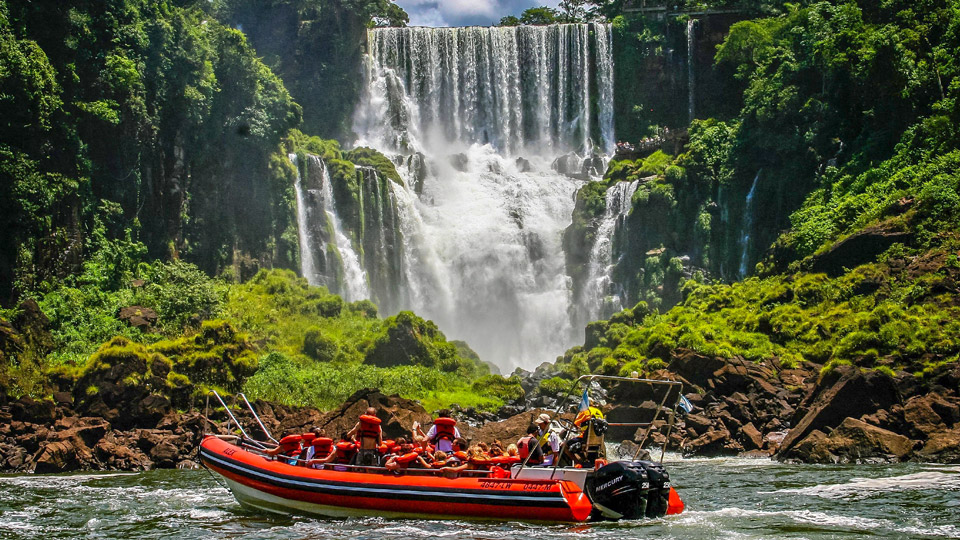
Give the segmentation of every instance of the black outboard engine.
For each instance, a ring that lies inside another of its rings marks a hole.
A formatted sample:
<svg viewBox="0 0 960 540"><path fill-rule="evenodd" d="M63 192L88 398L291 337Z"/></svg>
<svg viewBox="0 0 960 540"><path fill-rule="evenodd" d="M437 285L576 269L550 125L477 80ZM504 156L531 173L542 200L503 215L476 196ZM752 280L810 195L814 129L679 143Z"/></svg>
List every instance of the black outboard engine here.
<svg viewBox="0 0 960 540"><path fill-rule="evenodd" d="M639 519L648 514L647 503L651 499L650 484L644 462L616 461L601 468L588 478L585 488L595 510L592 516L595 519Z"/></svg>
<svg viewBox="0 0 960 540"><path fill-rule="evenodd" d="M647 499L646 510L646 516L652 518L665 516L668 509L670 488L669 474L661 463L645 460L631 462L636 466L642 467L645 471L650 487Z"/></svg>

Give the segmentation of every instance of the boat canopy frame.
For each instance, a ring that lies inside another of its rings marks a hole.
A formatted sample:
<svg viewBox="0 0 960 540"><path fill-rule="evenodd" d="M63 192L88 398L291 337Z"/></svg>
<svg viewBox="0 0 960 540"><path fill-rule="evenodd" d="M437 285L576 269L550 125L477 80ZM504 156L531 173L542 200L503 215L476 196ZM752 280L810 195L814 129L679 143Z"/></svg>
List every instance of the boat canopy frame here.
<svg viewBox="0 0 960 540"><path fill-rule="evenodd" d="M678 408L682 397L683 383L679 381L663 379L652 379L593 374L585 374L574 380L571 386L555 409L554 418L550 422L558 421L560 417L571 398L581 396L581 392L575 392L582 384L590 400L589 393L595 382L604 381L615 381L621 383L648 384L655 387L660 386L666 387L666 391L658 406L653 418L648 422L625 422L609 423L607 425L646 428L643 436L634 455L633 460L638 458L661 412L665 410L665 404L675 388L676 397L671 407L667 408L668 414L667 427L667 441L662 447L658 462L662 463L665 455L665 451L673 428ZM568 428L561 446L561 451L574 437L575 431ZM517 478L532 456L531 451L519 468L512 476ZM560 456L555 456L551 480L559 466Z"/></svg>

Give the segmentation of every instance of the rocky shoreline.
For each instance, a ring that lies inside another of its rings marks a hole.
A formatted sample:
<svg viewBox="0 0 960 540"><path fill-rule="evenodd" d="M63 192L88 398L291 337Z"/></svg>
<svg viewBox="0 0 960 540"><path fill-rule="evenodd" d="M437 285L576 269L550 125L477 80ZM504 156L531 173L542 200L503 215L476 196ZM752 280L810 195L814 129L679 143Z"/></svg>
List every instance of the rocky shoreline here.
<svg viewBox="0 0 960 540"><path fill-rule="evenodd" d="M811 463L865 463L911 461L960 463L960 365L946 365L934 376L921 379L905 372L895 376L845 365L821 375L821 366L809 363L797 368L785 368L774 362L758 363L707 357L679 349L668 369L651 375L683 381L694 410L668 431L662 414L650 436L651 443L688 456L742 456ZM51 400L22 399L0 406L0 471L50 473L83 470L138 470L197 467L196 450L208 423L201 409L177 411L165 397L151 394L137 396L125 406L107 407L104 402L79 399L69 392L56 392ZM387 437L405 435L414 421L429 423L432 416L417 402L367 389L356 392L338 409L326 412L311 408L293 408L261 401L253 404L274 436L322 426L334 438L349 429L367 405L377 407ZM465 438L476 440L517 440L538 413L555 409L557 400L528 390L527 397L507 405L496 414L469 410L457 411ZM653 416L661 397L633 386L613 387L598 399L610 422ZM612 427L606 439L635 444L643 434L630 428ZM547 363L537 371L521 373L524 388L534 388L539 380L556 375ZM252 436L261 436L249 411L234 411ZM211 412L210 429L220 429L227 415L222 410Z"/></svg>

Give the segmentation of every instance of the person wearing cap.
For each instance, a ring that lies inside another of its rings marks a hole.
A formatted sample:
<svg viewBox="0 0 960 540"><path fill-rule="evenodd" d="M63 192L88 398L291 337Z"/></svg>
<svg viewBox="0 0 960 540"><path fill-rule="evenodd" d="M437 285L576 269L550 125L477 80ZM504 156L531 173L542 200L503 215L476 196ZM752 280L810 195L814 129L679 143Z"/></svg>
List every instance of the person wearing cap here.
<svg viewBox="0 0 960 540"><path fill-rule="evenodd" d="M554 431L550 429L551 423L551 418L547 413L541 413L534 422L538 429L538 441L544 456L543 466L553 466L554 460L558 458L561 443L558 434Z"/></svg>

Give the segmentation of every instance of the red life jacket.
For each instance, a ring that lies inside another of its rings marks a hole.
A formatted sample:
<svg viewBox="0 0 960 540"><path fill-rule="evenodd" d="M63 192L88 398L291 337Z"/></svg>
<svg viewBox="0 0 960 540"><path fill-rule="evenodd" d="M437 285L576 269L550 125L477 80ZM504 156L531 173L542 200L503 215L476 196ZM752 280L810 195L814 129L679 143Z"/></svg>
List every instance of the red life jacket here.
<svg viewBox="0 0 960 540"><path fill-rule="evenodd" d="M465 461L468 460L468 456L465 452L461 451L457 451L451 456L461 461Z"/></svg>
<svg viewBox="0 0 960 540"><path fill-rule="evenodd" d="M281 448L281 455L292 456L299 453L300 449L300 442L302 439L302 435L289 435L284 437L279 441L279 445Z"/></svg>
<svg viewBox="0 0 960 540"><path fill-rule="evenodd" d="M314 450L314 459L321 459L327 457L331 452L333 447L333 443L332 439L324 437L317 437L312 443Z"/></svg>
<svg viewBox="0 0 960 540"><path fill-rule="evenodd" d="M402 465L407 465L414 461L420 455L415 452L410 452L403 455L397 457L396 462Z"/></svg>
<svg viewBox="0 0 960 540"><path fill-rule="evenodd" d="M358 436L361 441L365 438L379 439L382 431L380 426L381 421L378 417L370 415L362 415L359 417L360 425Z"/></svg>
<svg viewBox="0 0 960 540"><path fill-rule="evenodd" d="M519 456L521 460L526 460L531 451L531 446L534 446L534 455L526 462L529 464L539 464L543 461L542 452L536 452L540 448L535 444L538 438L534 435L527 435L519 440L518 443Z"/></svg>
<svg viewBox="0 0 960 540"><path fill-rule="evenodd" d="M346 441L336 443L337 453L336 463L341 464L349 464L357 450L357 447L354 443Z"/></svg>
<svg viewBox="0 0 960 540"><path fill-rule="evenodd" d="M308 445L312 444L312 441L316 438L316 434L312 432L308 432L301 435L301 439L304 444L304 445Z"/></svg>
<svg viewBox="0 0 960 540"><path fill-rule="evenodd" d="M490 463L498 465L509 465L521 462L522 458L515 456L498 456L490 459Z"/></svg>
<svg viewBox="0 0 960 540"><path fill-rule="evenodd" d="M442 439L446 439L452 441L456 438L456 420L448 417L437 418L434 422L436 429L436 434L433 440L436 441Z"/></svg>

